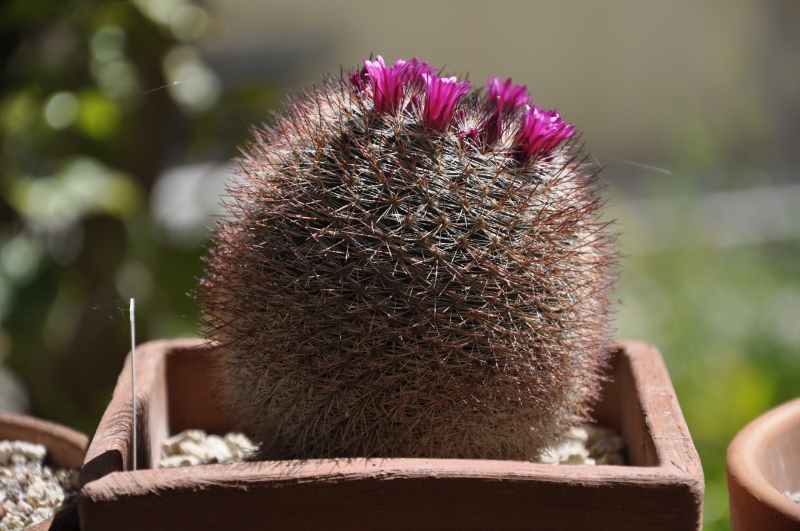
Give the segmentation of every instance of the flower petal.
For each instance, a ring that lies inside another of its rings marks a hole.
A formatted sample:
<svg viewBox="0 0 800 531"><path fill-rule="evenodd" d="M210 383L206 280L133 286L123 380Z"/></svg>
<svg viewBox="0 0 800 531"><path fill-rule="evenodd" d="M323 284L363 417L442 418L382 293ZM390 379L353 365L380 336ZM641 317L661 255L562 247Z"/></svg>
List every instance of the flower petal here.
<svg viewBox="0 0 800 531"><path fill-rule="evenodd" d="M433 129L441 131L445 129L452 119L457 103L470 89L470 81L458 82L456 77L443 78L435 75L425 73L421 75L426 83L427 93L427 98L423 116L426 124Z"/></svg>
<svg viewBox="0 0 800 531"><path fill-rule="evenodd" d="M487 99L490 101L496 101L498 109L503 110L515 110L524 105L530 104L531 100L527 93L527 87L523 85L512 85L512 79L508 78L502 85L497 77L487 77Z"/></svg>
<svg viewBox="0 0 800 531"><path fill-rule="evenodd" d="M520 162L525 162L538 155L545 155L564 140L573 136L575 132L574 125L564 123L560 115L555 111L544 111L535 106L527 108L523 125L515 139L515 146L517 150L517 157Z"/></svg>
<svg viewBox="0 0 800 531"><path fill-rule="evenodd" d="M492 145L500 139L502 132L502 112L514 112L520 107L529 103L531 99L527 92L527 87L523 85L512 85L511 77L501 84L498 77L487 77L487 103L496 105L492 113L480 127L483 145Z"/></svg>
<svg viewBox="0 0 800 531"><path fill-rule="evenodd" d="M381 56L376 56L376 61L365 61L365 66L369 82L373 93L375 108L378 112L393 113L397 111L399 105L403 99L404 95L403 87L405 79L405 68L386 67L384 60Z"/></svg>
<svg viewBox="0 0 800 531"><path fill-rule="evenodd" d="M404 81L416 82L422 80L422 76L426 74L430 75L435 73L436 69L429 66L427 62L419 63L418 59L415 56L412 60L406 61L401 59L396 62L393 67L401 72L401 75Z"/></svg>

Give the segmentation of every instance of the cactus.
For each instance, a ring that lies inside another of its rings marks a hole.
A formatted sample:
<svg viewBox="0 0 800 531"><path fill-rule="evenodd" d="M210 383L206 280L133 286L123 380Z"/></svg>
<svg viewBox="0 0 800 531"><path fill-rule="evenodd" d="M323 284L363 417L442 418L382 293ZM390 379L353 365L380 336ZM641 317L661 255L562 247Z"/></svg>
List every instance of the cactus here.
<svg viewBox="0 0 800 531"><path fill-rule="evenodd" d="M530 460L588 416L599 392L609 346L609 298L615 275L614 234L599 216L602 203L597 166L576 142L575 130L555 112L533 106L525 88L490 77L487 91L470 91L469 82L441 77L426 62L400 60L389 68L379 56L354 72L331 77L288 102L272 123L253 130L255 139L243 151L227 205L230 215L219 220L199 290L208 340L214 343L221 398L243 431L259 444L261 459L352 457L420 457Z"/></svg>

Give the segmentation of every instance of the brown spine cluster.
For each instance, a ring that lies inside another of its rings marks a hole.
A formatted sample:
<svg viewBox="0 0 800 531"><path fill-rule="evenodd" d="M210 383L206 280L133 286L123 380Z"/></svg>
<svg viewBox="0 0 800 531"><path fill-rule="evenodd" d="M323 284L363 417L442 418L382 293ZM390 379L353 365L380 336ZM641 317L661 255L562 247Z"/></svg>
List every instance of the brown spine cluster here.
<svg viewBox="0 0 800 531"><path fill-rule="evenodd" d="M491 146L462 134L498 115L496 103L474 92L459 101L448 124L433 130L424 124L424 85L408 82L399 104L381 113L363 89L331 76L322 85L288 103L272 124L254 131L255 140L245 149L228 206L230 216L219 220L200 290L209 341L215 343L223 399L244 432L260 444L262 459L345 457L407 457L531 459L587 416L600 387L609 341L608 314L616 260L608 224L598 219L601 198L597 167L572 138L529 159L521 159L513 144L524 122L508 108Z"/></svg>

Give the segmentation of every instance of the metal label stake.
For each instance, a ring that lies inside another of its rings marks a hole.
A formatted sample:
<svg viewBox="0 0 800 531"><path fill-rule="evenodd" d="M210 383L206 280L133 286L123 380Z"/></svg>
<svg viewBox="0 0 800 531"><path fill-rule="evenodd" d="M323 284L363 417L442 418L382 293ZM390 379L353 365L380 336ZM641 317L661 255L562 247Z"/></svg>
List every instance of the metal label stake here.
<svg viewBox="0 0 800 531"><path fill-rule="evenodd" d="M137 425L136 402L136 386L135 343L135 299L131 297L130 302L131 343L131 369L132 377L131 381L132 393L132 417L133 421L132 428L133 450L133 470L137 470Z"/></svg>

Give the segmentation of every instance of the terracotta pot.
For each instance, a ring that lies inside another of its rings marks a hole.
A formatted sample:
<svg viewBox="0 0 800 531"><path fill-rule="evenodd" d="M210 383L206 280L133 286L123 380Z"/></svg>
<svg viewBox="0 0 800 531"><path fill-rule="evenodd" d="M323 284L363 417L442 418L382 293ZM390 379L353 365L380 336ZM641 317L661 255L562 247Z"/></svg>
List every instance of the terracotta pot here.
<svg viewBox="0 0 800 531"><path fill-rule="evenodd" d="M747 425L734 439L727 452L728 479L732 526L735 531L757 530L761 531L800 530L800 504L794 502L785 496L785 492L800 492L800 397L771 410Z"/></svg>
<svg viewBox="0 0 800 531"><path fill-rule="evenodd" d="M48 450L47 464L57 468L78 468L82 466L89 443L87 436L74 430L58 424L28 416L6 412L0 412L0 440L21 440L44 445ZM54 516L26 529L33 531L56 530L79 530L77 507L76 503L72 503Z"/></svg>
<svg viewBox="0 0 800 531"><path fill-rule="evenodd" d="M158 470L160 443L165 437L188 428L201 428L221 435L230 429L229 417L214 404L207 349L200 340L154 341L137 348L137 404L141 417L139 464L150 468L131 472L131 416L130 361L126 362L111 401L88 452L82 471L83 486L77 502L84 531L104 529L237 529L241 528L308 529L513 529L544 530L571 529L692 530L701 528L703 477L699 459L688 432L665 367L657 349L642 343L623 343L615 353L610 383L596 412L598 422L619 429L628 442L627 459L632 466L558 466L509 461L428 459L372 459L277 461Z"/></svg>

